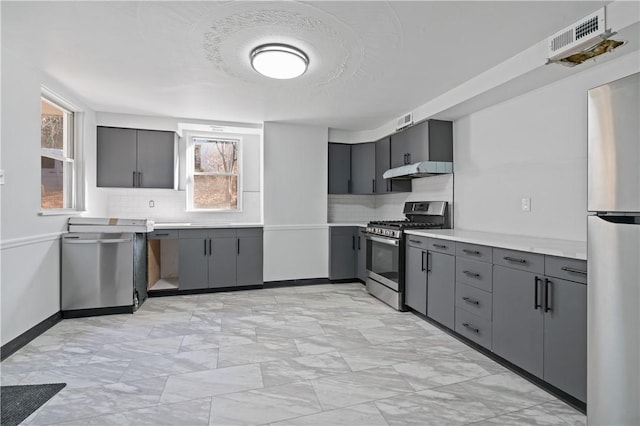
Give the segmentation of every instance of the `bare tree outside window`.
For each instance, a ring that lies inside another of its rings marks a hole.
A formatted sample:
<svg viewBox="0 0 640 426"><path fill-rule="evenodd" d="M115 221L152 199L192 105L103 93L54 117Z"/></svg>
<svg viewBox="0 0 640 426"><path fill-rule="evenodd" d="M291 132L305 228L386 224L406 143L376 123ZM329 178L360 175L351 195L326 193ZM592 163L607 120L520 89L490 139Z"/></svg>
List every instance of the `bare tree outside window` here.
<svg viewBox="0 0 640 426"><path fill-rule="evenodd" d="M66 110L47 99L41 98L41 208L46 209L52 209L73 208L73 113Z"/></svg>
<svg viewBox="0 0 640 426"><path fill-rule="evenodd" d="M231 140L194 138L193 209L209 209L234 210L238 208L238 140Z"/></svg>

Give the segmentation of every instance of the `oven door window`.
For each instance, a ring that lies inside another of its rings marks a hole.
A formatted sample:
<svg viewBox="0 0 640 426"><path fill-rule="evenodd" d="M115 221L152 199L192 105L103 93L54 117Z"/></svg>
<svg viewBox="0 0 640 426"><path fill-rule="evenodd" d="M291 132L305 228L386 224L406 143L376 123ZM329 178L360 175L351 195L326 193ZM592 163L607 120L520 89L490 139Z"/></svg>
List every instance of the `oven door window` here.
<svg viewBox="0 0 640 426"><path fill-rule="evenodd" d="M368 239L367 242L367 269L372 277L378 281L397 290L399 279L399 246L384 243Z"/></svg>

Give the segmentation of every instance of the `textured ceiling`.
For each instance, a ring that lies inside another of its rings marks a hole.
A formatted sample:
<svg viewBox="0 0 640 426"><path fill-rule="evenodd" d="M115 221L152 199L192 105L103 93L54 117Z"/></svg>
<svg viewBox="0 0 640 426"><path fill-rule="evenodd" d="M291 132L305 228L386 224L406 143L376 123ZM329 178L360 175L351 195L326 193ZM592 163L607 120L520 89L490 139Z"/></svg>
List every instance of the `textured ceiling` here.
<svg viewBox="0 0 640 426"><path fill-rule="evenodd" d="M2 1L2 53L11 51L45 70L98 111L249 122L284 121L323 125L336 129L357 130L372 129L444 93L545 38L607 3L594 1L488 2L358 2L186 2L18 2ZM310 59L309 70L301 78L288 81L270 80L254 72L249 64L250 49L267 42L288 43L305 50Z"/></svg>

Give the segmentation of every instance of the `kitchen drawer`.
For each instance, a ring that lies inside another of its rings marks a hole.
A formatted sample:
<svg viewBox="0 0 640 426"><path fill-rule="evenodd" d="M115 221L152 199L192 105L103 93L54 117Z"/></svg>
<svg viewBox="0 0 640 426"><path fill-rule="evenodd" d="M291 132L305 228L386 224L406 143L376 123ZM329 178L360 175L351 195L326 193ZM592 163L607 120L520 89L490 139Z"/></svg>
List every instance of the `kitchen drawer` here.
<svg viewBox="0 0 640 426"><path fill-rule="evenodd" d="M477 261L459 257L456 257L456 283L466 284L488 292L492 292L493 272L492 264Z"/></svg>
<svg viewBox="0 0 640 426"><path fill-rule="evenodd" d="M259 237L263 235L263 229L261 228L239 228L235 230L238 237Z"/></svg>
<svg viewBox="0 0 640 426"><path fill-rule="evenodd" d="M212 238L235 238L236 236L236 229L213 229L208 232L208 236Z"/></svg>
<svg viewBox="0 0 640 426"><path fill-rule="evenodd" d="M587 283L587 261L583 260L551 256L545 256L545 275L568 280L585 284Z"/></svg>
<svg viewBox="0 0 640 426"><path fill-rule="evenodd" d="M465 337L490 350L492 349L492 322L487 320L458 307L457 306L455 316L455 331Z"/></svg>
<svg viewBox="0 0 640 426"><path fill-rule="evenodd" d="M544 274L544 255L540 254L497 248L493 248L493 264L536 273Z"/></svg>
<svg viewBox="0 0 640 426"><path fill-rule="evenodd" d="M432 251L448 254L455 254L455 242L447 240L440 239L428 238L427 241L427 250Z"/></svg>
<svg viewBox="0 0 640 426"><path fill-rule="evenodd" d="M492 263L492 247L466 243L456 242L456 256L464 257L472 259L489 263Z"/></svg>
<svg viewBox="0 0 640 426"><path fill-rule="evenodd" d="M460 283L456 283L456 307L467 311L485 319L491 322L492 316L492 294L474 287Z"/></svg>
<svg viewBox="0 0 640 426"><path fill-rule="evenodd" d="M180 239L185 239L208 238L208 233L206 229L199 228L197 229L180 229L178 233Z"/></svg>
<svg viewBox="0 0 640 426"><path fill-rule="evenodd" d="M413 235L407 235L407 244L414 247L421 248L426 250L429 238Z"/></svg>
<svg viewBox="0 0 640 426"><path fill-rule="evenodd" d="M178 239L179 234L179 230L165 229L159 229L147 234L147 239L151 240L166 239Z"/></svg>

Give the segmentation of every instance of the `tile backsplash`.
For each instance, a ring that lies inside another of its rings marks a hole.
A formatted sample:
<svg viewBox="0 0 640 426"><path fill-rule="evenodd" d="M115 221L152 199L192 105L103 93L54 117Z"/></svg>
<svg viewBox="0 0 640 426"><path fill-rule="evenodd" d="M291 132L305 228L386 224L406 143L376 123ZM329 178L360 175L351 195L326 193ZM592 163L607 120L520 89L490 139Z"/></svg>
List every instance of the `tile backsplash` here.
<svg viewBox="0 0 640 426"><path fill-rule="evenodd" d="M395 193L375 195L335 195L328 195L328 223L365 223L371 220L398 220L404 218L403 206L406 201L449 201L450 217L453 207L453 174L448 174L412 180L412 193Z"/></svg>

